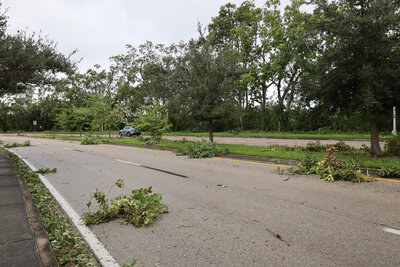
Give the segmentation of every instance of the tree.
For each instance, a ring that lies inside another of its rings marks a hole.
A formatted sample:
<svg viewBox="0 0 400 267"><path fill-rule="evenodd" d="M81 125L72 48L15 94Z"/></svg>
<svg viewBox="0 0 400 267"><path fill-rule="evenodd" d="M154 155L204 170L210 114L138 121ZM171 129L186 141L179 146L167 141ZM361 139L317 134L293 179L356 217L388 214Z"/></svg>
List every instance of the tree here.
<svg viewBox="0 0 400 267"><path fill-rule="evenodd" d="M81 107L77 108L78 107L74 107L70 108L66 108L58 115L57 120L59 126L63 129L74 130L78 130L80 133L80 137L82 134L82 132L84 128L89 126L91 121L93 120L90 109Z"/></svg>
<svg viewBox="0 0 400 267"><path fill-rule="evenodd" d="M262 9L255 7L254 0L246 0L238 8L235 4L229 3L221 7L218 16L213 18L212 21L208 26L209 33L208 38L211 44L218 50L224 50L228 45L237 53L238 59L236 63L237 75L236 79L237 83L232 83L234 98L237 103L237 110L240 127L245 130L246 126L243 118L249 106L249 88L248 69L257 59L260 44L259 35L261 29L262 13ZM265 122L265 115L261 120ZM265 100L264 103L264 110L265 108Z"/></svg>
<svg viewBox="0 0 400 267"><path fill-rule="evenodd" d="M180 89L179 95L182 109L183 110L199 121L204 121L208 123L209 135L210 142L213 142L213 124L214 120L223 118L232 110L233 104L232 83L236 75L236 68L237 54L228 44L217 52L208 39L200 32L201 36L196 40L191 40L188 45L187 51L180 67L182 80L183 85Z"/></svg>
<svg viewBox="0 0 400 267"><path fill-rule="evenodd" d="M137 119L135 119L135 125L144 131L149 131L152 141L157 143L161 141L162 134L172 126L168 122L168 115L166 107L156 103L153 108L146 106L142 106L141 109L137 115Z"/></svg>
<svg viewBox="0 0 400 267"><path fill-rule="evenodd" d="M0 97L8 93L13 94L19 93L24 91L31 86L39 86L51 83L56 79L56 74L61 72L66 73L70 73L75 69L75 65L69 58L58 52L54 42L34 34L28 34L24 31L20 31L15 35L6 34L7 22L7 18L0 8Z"/></svg>
<svg viewBox="0 0 400 267"><path fill-rule="evenodd" d="M317 104L325 106L333 112L350 113L361 111L369 118L371 138L371 155L376 156L381 156L377 126L377 115L399 103L400 97L399 83L400 77L400 53L399 49L400 33L400 0L337 0L333 1L323 0L314 0L315 7L313 18L313 27L320 41L316 60L311 72L314 85L303 92L312 99L316 100Z"/></svg>

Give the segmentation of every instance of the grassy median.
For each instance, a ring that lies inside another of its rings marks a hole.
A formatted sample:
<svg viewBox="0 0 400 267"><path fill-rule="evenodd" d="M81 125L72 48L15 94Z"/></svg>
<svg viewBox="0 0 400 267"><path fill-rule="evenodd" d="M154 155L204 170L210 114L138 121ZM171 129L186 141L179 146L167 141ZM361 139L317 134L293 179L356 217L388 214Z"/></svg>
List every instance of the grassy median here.
<svg viewBox="0 0 400 267"><path fill-rule="evenodd" d="M234 154L248 156L252 156L277 159L300 160L305 158L309 154L321 160L326 154L325 150L317 152L313 151L304 151L297 147L280 146L276 145L268 146L258 146L231 144L220 144L217 146L226 147L230 154ZM339 151L336 155L339 160L350 160L354 159L357 163L359 167L366 168L374 168L379 169L396 167L400 166L400 157L388 157L372 158L368 152L361 149L350 149L352 150L341 152ZM129 137L131 138L121 137L110 138L106 137L92 137L104 143L135 145L146 146L147 144L145 138ZM188 140L178 141L174 141L163 139L159 144L152 144L153 147L157 147L161 149L182 149L189 144L194 142ZM59 136L50 135L46 136L38 136L36 137L52 138L81 141L84 137L76 136Z"/></svg>

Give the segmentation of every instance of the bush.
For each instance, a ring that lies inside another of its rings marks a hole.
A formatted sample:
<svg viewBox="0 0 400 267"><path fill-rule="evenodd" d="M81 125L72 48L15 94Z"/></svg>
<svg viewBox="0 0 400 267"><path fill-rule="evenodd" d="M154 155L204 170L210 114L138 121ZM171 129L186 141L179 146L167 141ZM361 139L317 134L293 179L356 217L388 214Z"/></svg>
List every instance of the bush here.
<svg viewBox="0 0 400 267"><path fill-rule="evenodd" d="M326 148L327 147L323 145L318 141L314 142L310 141L304 148L303 146L303 151L316 152L320 152L325 150Z"/></svg>
<svg viewBox="0 0 400 267"><path fill-rule="evenodd" d="M400 168L394 167L390 168L385 168L381 169L381 170L379 174L381 177L390 178L400 178Z"/></svg>
<svg viewBox="0 0 400 267"><path fill-rule="evenodd" d="M337 150L339 152L343 152L350 151L354 150L354 147L352 147L344 142L343 141L339 141L339 142L333 145Z"/></svg>
<svg viewBox="0 0 400 267"><path fill-rule="evenodd" d="M228 149L225 147L219 147L216 143L210 142L204 139L201 140L203 141L198 142L188 143L188 145L178 150L177 155L186 155L190 158L200 158L213 157L220 156L220 155L228 153Z"/></svg>
<svg viewBox="0 0 400 267"><path fill-rule="evenodd" d="M396 156L400 156L400 134L399 136L395 136L387 140L387 141L384 147L384 153L385 155Z"/></svg>

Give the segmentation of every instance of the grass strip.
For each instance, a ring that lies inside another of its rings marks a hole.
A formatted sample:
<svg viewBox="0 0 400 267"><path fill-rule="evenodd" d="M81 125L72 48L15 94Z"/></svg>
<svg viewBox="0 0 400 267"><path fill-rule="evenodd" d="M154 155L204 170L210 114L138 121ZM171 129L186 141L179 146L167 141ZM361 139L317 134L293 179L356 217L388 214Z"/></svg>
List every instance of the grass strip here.
<svg viewBox="0 0 400 267"><path fill-rule="evenodd" d="M62 211L59 205L48 190L42 183L38 175L23 164L17 156L7 150L0 148L3 151L7 153L9 157L13 160L18 169L20 174L24 179L36 205L39 211L40 217L49 239L58 262L62 266L99 266L93 254L75 227L70 223L68 219Z"/></svg>
<svg viewBox="0 0 400 267"><path fill-rule="evenodd" d="M314 156L318 159L322 159L326 156L326 151L320 152L311 152L287 150L284 146L258 146L250 145L228 144L219 144L217 145L222 148L226 146L231 154L281 159L298 160L304 159L309 152L313 156ZM366 168L374 168L378 169L387 168L391 168L400 166L400 158L392 157L385 157L375 158L371 157L366 153L362 154L360 150L354 150L347 152L337 152L336 155L338 159L348 161L354 159L359 167ZM119 144L136 145L146 145L146 141L144 139L135 137L127 138L113 138L97 137L104 142ZM158 144L151 145L163 149L171 148L176 149L184 149L188 143L192 143L192 141L185 140L181 141L173 141L164 139ZM75 136L57 136L56 139L73 140L81 141L83 137ZM36 137L55 138L54 136L38 136ZM266 149L271 147L274 149Z"/></svg>

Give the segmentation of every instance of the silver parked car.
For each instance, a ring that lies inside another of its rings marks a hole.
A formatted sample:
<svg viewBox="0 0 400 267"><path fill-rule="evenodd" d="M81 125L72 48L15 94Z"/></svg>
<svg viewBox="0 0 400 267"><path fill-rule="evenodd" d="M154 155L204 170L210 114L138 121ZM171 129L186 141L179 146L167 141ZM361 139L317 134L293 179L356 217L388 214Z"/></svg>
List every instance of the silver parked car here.
<svg viewBox="0 0 400 267"><path fill-rule="evenodd" d="M121 137L125 135L126 136L130 136L135 135L139 136L141 134L141 130L137 128L133 128L132 126L125 126L124 128L119 131L119 136L121 136Z"/></svg>

